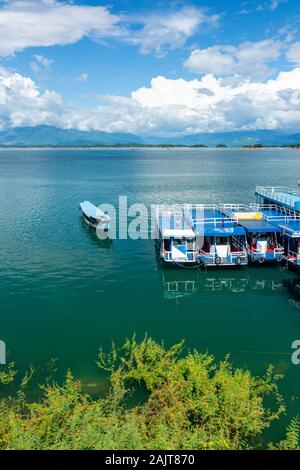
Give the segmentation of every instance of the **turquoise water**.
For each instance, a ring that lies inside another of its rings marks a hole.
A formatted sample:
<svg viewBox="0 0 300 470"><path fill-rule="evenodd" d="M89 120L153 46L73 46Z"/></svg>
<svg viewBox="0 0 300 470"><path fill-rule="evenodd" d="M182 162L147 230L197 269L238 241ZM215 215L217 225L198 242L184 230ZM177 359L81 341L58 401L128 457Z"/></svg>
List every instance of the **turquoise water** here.
<svg viewBox="0 0 300 470"><path fill-rule="evenodd" d="M206 272L163 270L157 260L153 241L114 240L112 244L101 242L82 222L78 208L79 202L87 199L97 204L104 202L117 204L119 195L126 195L129 203L170 203L253 202L255 185L275 185L296 186L300 171L300 152L284 150L241 151L237 150L158 150L69 150L0 150L0 291L1 311L0 338L6 342L10 357L21 371L31 364L41 368L51 357L59 358L60 375L69 367L88 386L98 382L100 391L104 384L95 364L98 346L109 348L112 339L119 343L135 332L141 338L147 333L156 339L171 344L184 338L188 346L212 353L221 358L229 352L235 365L248 367L261 374L269 363L273 363L276 371L286 374L281 386L288 403L290 416L299 413L300 368L291 364L291 343L300 337L300 303L296 291L297 274L282 269L278 266L250 268L236 271L211 270Z"/></svg>

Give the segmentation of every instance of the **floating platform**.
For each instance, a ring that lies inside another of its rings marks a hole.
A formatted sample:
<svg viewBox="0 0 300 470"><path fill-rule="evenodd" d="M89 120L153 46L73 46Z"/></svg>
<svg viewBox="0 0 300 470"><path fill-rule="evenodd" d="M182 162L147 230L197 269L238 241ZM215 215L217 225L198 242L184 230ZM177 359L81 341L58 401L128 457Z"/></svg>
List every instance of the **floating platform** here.
<svg viewBox="0 0 300 470"><path fill-rule="evenodd" d="M300 211L300 190L284 187L273 187L257 186L255 192L258 203L262 205L271 204L276 204L289 209L293 210Z"/></svg>

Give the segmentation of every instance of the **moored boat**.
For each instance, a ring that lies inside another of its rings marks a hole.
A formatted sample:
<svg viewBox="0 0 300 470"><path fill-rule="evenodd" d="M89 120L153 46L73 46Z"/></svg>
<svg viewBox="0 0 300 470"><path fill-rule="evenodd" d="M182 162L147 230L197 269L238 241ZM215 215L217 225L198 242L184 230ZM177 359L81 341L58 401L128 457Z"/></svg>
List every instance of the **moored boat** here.
<svg viewBox="0 0 300 470"><path fill-rule="evenodd" d="M184 210L182 206L178 206L178 208L170 207L158 207L156 213L157 240L156 241L157 249L161 258L165 264L182 267L190 265L196 265L198 261L197 258L198 251L196 241L196 233L194 232L185 216Z"/></svg>
<svg viewBox="0 0 300 470"><path fill-rule="evenodd" d="M201 241L198 257L200 263L206 267L211 266L226 266L237 267L247 265L248 263L246 247L246 233L244 228L238 225L236 221L231 217L226 215L219 205L199 205L191 208L190 212L194 230Z"/></svg>
<svg viewBox="0 0 300 470"><path fill-rule="evenodd" d="M281 262L284 256L283 240L281 228L273 221L279 222L284 216L280 208L275 205L261 206L257 204L243 205L237 204L228 206L224 205L223 210L233 218L239 225L245 229L246 234L248 259L250 263Z"/></svg>
<svg viewBox="0 0 300 470"><path fill-rule="evenodd" d="M90 227L107 232L109 229L109 225L111 218L105 213L97 207L88 201L83 201L85 202L80 203L80 208L82 215L83 219L89 227Z"/></svg>

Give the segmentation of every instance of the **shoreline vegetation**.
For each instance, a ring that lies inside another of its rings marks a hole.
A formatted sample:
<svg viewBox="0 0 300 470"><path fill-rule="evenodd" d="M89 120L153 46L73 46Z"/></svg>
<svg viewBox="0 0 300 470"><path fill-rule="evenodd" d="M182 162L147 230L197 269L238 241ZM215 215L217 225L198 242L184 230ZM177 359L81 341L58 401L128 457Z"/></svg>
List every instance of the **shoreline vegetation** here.
<svg viewBox="0 0 300 470"><path fill-rule="evenodd" d="M281 376L275 375L271 366L263 377L255 377L249 370L234 368L227 357L218 363L212 356L194 351L185 351L183 342L168 348L146 336L143 341L126 340L121 348L112 347L111 352L107 354L100 349L97 363L100 369L106 371L110 387L107 393L95 399L83 392L80 383L68 372L65 381L61 385L49 379L40 388L39 399L28 399L28 388L32 380L32 370L22 379L17 392L12 395L10 391L16 387L17 375L13 363L0 372L0 449L21 450L103 449L108 450L231 450L262 449L287 450L299 448L299 422L294 418L279 444L265 443L264 432L285 413L285 405L277 387Z"/></svg>
<svg viewBox="0 0 300 470"><path fill-rule="evenodd" d="M281 146L277 145L267 145L259 144L255 144L253 145L245 145L240 148L245 149L252 149L257 150L267 148L275 148L292 149L300 149L300 144L296 144L282 145Z"/></svg>
<svg viewBox="0 0 300 470"><path fill-rule="evenodd" d="M209 148L222 149L233 148L245 150L256 150L278 148L276 149L300 150L300 144L276 145L270 145L258 144L238 146L229 146L225 144L218 144L214 146L199 144L188 145L184 144L147 144L133 143L123 144L105 144L83 145L55 145L51 144L39 145L0 145L0 149L95 149L99 148L110 149L110 148L117 149L138 149L149 148L166 149L187 148L185 149Z"/></svg>

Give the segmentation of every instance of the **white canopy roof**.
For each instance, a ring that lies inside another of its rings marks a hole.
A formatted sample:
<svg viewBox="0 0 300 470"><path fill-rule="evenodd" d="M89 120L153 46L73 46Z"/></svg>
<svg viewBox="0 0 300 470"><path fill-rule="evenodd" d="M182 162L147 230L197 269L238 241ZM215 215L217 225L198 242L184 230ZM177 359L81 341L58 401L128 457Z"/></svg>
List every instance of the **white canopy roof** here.
<svg viewBox="0 0 300 470"><path fill-rule="evenodd" d="M79 204L81 209L87 217L91 217L97 220L101 220L110 221L110 217L97 207L88 201L85 201Z"/></svg>
<svg viewBox="0 0 300 470"><path fill-rule="evenodd" d="M163 239L164 238L169 238L174 237L172 238L183 239L183 238L190 239L194 239L196 236L195 232L191 229L164 229L162 232Z"/></svg>

